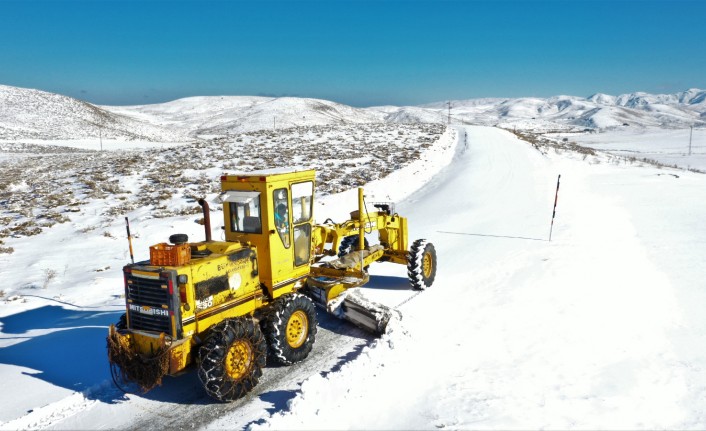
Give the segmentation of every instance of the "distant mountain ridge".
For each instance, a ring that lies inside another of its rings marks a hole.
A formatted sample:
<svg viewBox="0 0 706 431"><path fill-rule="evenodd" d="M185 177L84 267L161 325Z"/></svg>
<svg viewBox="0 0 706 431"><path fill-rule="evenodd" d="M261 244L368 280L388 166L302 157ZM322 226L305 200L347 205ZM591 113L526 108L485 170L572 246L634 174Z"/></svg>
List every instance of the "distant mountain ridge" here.
<svg viewBox="0 0 706 431"><path fill-rule="evenodd" d="M66 96L37 90L0 85L0 140L33 139L76 139L97 138L167 142L184 142L199 136L236 134L258 130L316 125L371 123L444 123L450 120L454 123L488 125L507 127L584 128L601 130L627 126L675 128L706 125L706 91L694 88L673 94L653 94L638 92L615 96L597 93L587 98L563 95L546 98L484 98L450 101L451 111L447 101L415 106L388 106L357 108L327 100L289 97L229 96L204 96L184 98L160 104L128 106L99 106Z"/></svg>
<svg viewBox="0 0 706 431"><path fill-rule="evenodd" d="M693 88L688 90L671 94L652 94L641 92L613 96L597 93L587 99L600 104L610 105L614 105L633 108L642 107L653 104L676 105L698 105L706 102L706 91Z"/></svg>
<svg viewBox="0 0 706 431"><path fill-rule="evenodd" d="M505 126L534 124L547 127L557 126L568 127L586 127L594 129L607 129L626 126L676 128L695 126L706 126L706 90L694 89L672 94L652 94L639 92L615 96L598 93L586 98L564 95L547 98L481 99L459 100L451 101L451 116L468 123L501 125ZM428 109L447 110L449 101L424 105Z"/></svg>

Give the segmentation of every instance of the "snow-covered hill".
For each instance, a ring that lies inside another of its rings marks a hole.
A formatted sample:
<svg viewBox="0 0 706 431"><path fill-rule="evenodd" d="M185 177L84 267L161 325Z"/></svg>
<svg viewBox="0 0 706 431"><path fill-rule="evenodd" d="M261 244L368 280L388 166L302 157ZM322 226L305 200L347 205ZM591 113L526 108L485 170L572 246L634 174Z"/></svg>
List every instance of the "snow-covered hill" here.
<svg viewBox="0 0 706 431"><path fill-rule="evenodd" d="M547 98L488 98L451 101L450 113L447 101L418 106L357 108L325 100L293 97L218 96L189 97L159 104L128 106L96 106L73 98L45 92L0 85L0 140L23 139L66 139L97 138L101 127L104 138L173 142L185 141L187 137L232 135L261 130L283 129L302 126L378 123L446 123L449 119L456 124L496 125L507 128L529 128L549 130L607 130L631 127L683 128L706 125L706 90L693 89L673 94L632 93L614 96L599 93L587 98L566 95Z"/></svg>
<svg viewBox="0 0 706 431"><path fill-rule="evenodd" d="M598 93L590 97L589 100L605 105L615 105L633 108L638 108L656 104L663 105L684 105L688 106L703 105L706 100L706 91L693 88L685 91L671 94L652 94L641 92L620 95L616 97Z"/></svg>
<svg viewBox="0 0 706 431"><path fill-rule="evenodd" d="M451 117L458 122L524 128L534 126L548 129L557 128L587 128L603 130L629 126L646 127L677 128L706 125L706 90L691 89L686 91L672 94L649 94L641 92L614 96L599 93L587 98L563 95L546 98L478 99L451 101ZM431 103L423 107L438 112L443 115L448 114L448 102Z"/></svg>
<svg viewBox="0 0 706 431"><path fill-rule="evenodd" d="M47 140L56 139L74 139L97 138L128 140L137 140L167 142L176 142L189 140L187 136L152 123L110 112L86 102L62 95L36 90L0 85L0 140L35 139Z"/></svg>
<svg viewBox="0 0 706 431"><path fill-rule="evenodd" d="M287 97L275 98L241 96L206 96L185 98L161 104L120 107L102 106L105 110L118 114L127 115L157 124L175 127L193 135L229 135L266 129L279 129L302 126L366 123L382 123L382 115L325 100Z"/></svg>

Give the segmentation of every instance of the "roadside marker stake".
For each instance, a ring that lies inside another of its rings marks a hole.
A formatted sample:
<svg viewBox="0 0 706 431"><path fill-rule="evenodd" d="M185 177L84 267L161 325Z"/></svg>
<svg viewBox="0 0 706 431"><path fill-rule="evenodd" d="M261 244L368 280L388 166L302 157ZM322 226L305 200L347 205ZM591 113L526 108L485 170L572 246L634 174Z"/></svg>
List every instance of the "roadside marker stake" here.
<svg viewBox="0 0 706 431"><path fill-rule="evenodd" d="M559 174L557 181L557 184L555 198L553 211L551 223L549 237L549 243L551 240L552 234L554 221L556 213L556 209L558 198L558 193L560 185L560 179L561 175Z"/></svg>
<svg viewBox="0 0 706 431"><path fill-rule="evenodd" d="M133 254L132 241L129 224L128 217L125 217L126 228L127 232L127 236L129 244L129 250L132 263L133 265L134 263L134 258Z"/></svg>

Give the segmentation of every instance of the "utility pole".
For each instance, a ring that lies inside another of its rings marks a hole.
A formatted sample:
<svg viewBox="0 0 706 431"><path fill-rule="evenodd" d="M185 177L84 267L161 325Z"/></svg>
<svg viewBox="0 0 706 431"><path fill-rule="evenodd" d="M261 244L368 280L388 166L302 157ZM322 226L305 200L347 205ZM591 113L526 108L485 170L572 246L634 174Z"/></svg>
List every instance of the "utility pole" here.
<svg viewBox="0 0 706 431"><path fill-rule="evenodd" d="M273 130L276 130L276 117L273 117Z"/></svg>
<svg viewBox="0 0 706 431"><path fill-rule="evenodd" d="M448 121L447 121L450 126L450 117L451 103L452 102L448 101Z"/></svg>
<svg viewBox="0 0 706 431"><path fill-rule="evenodd" d="M690 126L690 131L689 148L689 153L687 154L691 155L692 143L693 130L693 126L694 125Z"/></svg>

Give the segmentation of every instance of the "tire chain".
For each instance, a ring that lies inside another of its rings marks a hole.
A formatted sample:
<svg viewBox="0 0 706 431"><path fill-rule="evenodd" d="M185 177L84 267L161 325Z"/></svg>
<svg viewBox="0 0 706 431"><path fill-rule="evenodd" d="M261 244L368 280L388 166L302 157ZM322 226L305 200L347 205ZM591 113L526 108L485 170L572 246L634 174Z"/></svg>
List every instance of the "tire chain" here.
<svg viewBox="0 0 706 431"><path fill-rule="evenodd" d="M266 361L266 344L259 327L254 321L248 318L226 319L211 329L211 333L199 350L200 360L198 376L208 394L219 401L232 401L243 396L257 385ZM231 379L225 368L225 360L230 344L238 339L244 339L250 343L252 350L252 360L254 369L238 381Z"/></svg>

